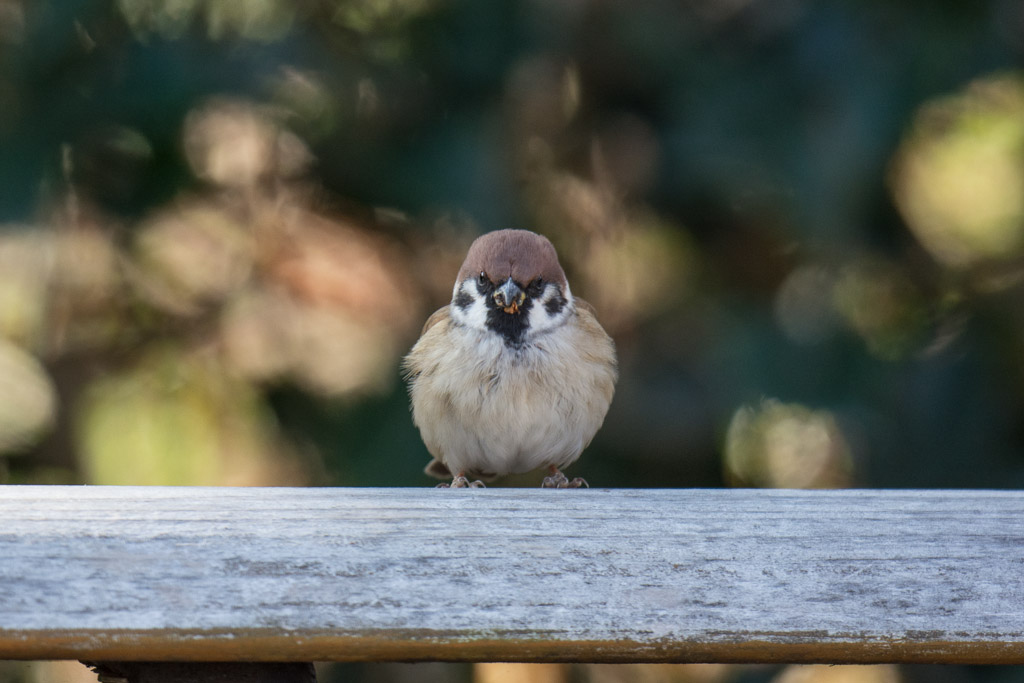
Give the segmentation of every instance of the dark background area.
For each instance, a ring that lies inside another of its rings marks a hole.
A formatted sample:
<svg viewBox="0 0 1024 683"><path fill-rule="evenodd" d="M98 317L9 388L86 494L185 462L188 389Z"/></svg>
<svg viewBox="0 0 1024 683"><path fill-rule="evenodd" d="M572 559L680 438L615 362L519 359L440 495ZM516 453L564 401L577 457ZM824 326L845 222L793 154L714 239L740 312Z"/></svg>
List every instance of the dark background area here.
<svg viewBox="0 0 1024 683"><path fill-rule="evenodd" d="M1024 1L962 3L717 0L706 2L375 0L147 0L40 2L0 0L0 483L428 486L426 452L413 426L398 366L431 311L447 302L464 249L481 232L508 227L532 228L555 241L575 294L590 300L620 350L621 380L605 426L571 473L599 487L1022 487L1024 471ZM792 673L728 668L627 675L634 680L766 680ZM1018 680L1016 670L942 669L941 680ZM618 680L613 673L561 668L560 680ZM910 668L863 680L922 680L924 669ZM378 681L386 669L349 668L345 674ZM469 676L469 669L433 669L440 676ZM537 486L539 474L503 484Z"/></svg>

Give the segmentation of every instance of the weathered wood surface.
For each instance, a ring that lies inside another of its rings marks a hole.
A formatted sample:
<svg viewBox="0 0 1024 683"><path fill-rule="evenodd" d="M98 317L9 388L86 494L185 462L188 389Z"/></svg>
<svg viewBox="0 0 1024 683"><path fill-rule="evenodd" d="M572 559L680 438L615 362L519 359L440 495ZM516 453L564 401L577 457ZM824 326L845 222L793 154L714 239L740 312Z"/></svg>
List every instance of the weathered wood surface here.
<svg viewBox="0 0 1024 683"><path fill-rule="evenodd" d="M218 489L214 488L0 487L0 658L118 660L296 661L318 660L709 661L891 661L1024 663L1024 495L1018 492L655 490Z"/></svg>

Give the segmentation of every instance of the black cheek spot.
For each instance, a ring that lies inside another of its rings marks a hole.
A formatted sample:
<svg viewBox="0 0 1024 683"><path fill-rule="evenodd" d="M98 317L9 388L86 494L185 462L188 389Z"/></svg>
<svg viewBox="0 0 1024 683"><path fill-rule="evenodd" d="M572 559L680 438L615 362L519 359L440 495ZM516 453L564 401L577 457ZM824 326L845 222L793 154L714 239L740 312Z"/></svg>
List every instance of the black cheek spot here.
<svg viewBox="0 0 1024 683"><path fill-rule="evenodd" d="M473 304L473 297L461 289L459 291L453 300L453 304L461 310L465 311Z"/></svg>
<svg viewBox="0 0 1024 683"><path fill-rule="evenodd" d="M545 303L545 309L549 315L554 316L561 312L567 304L567 300L559 293Z"/></svg>

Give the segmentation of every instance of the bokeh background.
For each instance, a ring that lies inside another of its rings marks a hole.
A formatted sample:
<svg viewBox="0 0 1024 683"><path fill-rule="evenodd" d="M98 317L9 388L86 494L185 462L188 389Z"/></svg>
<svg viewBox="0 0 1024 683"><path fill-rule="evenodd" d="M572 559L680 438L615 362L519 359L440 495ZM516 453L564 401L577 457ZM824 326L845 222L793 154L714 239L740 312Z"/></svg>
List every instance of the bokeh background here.
<svg viewBox="0 0 1024 683"><path fill-rule="evenodd" d="M768 0L494 0L0 0L0 483L428 486L427 455L412 424L398 364L430 312L447 301L464 249L480 232L507 227L533 228L555 241L575 292L590 300L619 346L622 380L604 428L572 473L598 486L1024 487L1024 1L922 2ZM950 668L562 667L383 665L323 667L323 680L864 682L1024 680L1019 670ZM3 664L0 682L90 680L79 664ZM539 475L504 483L536 486Z"/></svg>

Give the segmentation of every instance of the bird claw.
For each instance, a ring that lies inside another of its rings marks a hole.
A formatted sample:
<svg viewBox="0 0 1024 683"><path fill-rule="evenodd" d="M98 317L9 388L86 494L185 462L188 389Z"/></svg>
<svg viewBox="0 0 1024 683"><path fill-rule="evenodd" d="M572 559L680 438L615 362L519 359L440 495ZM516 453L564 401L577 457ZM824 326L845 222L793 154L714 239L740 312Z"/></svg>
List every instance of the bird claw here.
<svg viewBox="0 0 1024 683"><path fill-rule="evenodd" d="M463 475L459 475L454 477L451 483L442 483L437 485L437 488L485 488L484 482L477 480L471 482Z"/></svg>
<svg viewBox="0 0 1024 683"><path fill-rule="evenodd" d="M551 476L548 476L543 479L541 487L544 488L589 488L589 484L584 479L577 477L570 481L561 471L554 469Z"/></svg>

